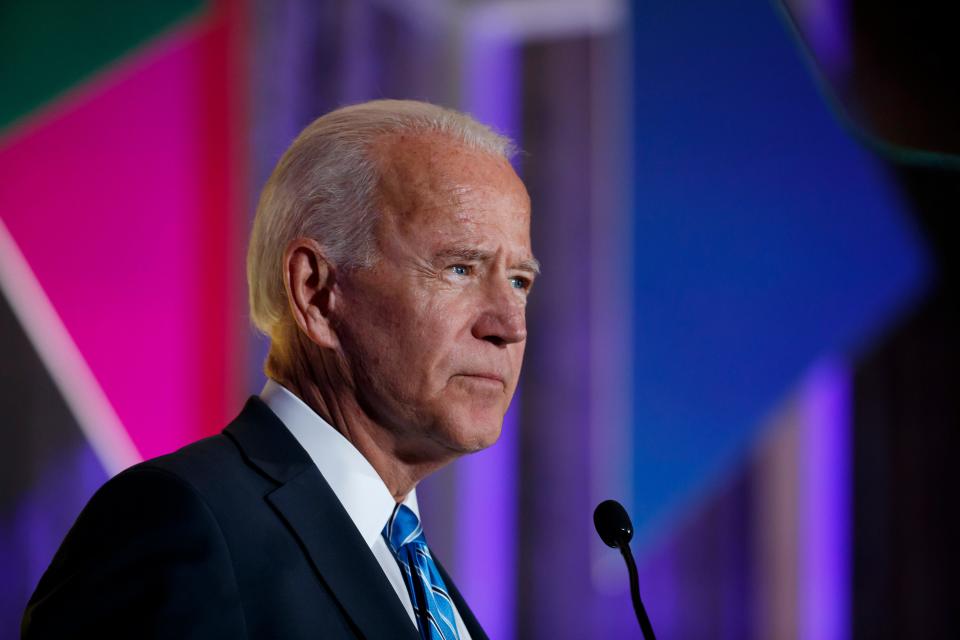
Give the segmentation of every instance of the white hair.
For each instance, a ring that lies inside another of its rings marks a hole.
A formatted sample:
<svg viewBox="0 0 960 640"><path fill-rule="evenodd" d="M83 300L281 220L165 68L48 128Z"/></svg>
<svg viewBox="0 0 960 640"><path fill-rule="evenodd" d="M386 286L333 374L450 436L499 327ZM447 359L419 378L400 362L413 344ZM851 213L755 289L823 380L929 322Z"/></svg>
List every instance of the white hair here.
<svg viewBox="0 0 960 640"><path fill-rule="evenodd" d="M380 170L371 150L375 142L384 135L408 133L439 133L470 148L509 159L516 152L512 141L463 113L424 102L401 100L375 100L338 109L316 119L302 131L280 159L262 191L252 229L247 256L247 274L251 317L254 324L264 334L275 337L275 330L287 315L287 302L283 276L283 255L290 242L299 237L312 238L320 244L327 259L339 268L370 267L377 255L373 232L378 213L376 207Z"/></svg>

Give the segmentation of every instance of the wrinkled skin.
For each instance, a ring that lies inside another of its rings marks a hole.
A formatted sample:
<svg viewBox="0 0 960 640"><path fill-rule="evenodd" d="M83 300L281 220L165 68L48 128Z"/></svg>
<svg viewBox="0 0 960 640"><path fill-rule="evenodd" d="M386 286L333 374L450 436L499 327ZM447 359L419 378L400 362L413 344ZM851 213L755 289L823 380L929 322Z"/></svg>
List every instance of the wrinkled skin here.
<svg viewBox="0 0 960 640"><path fill-rule="evenodd" d="M499 437L504 416L517 385L526 339L525 308L537 267L530 248L530 202L526 190L506 160L466 148L444 136L399 136L383 137L376 150L382 169L380 216L375 233L379 256L371 267L334 275L329 292L314 295L324 313L305 316L304 332L320 349L310 356L309 389L299 380L301 396L354 443L375 467L397 497L404 495L424 476L462 454L488 447Z"/></svg>

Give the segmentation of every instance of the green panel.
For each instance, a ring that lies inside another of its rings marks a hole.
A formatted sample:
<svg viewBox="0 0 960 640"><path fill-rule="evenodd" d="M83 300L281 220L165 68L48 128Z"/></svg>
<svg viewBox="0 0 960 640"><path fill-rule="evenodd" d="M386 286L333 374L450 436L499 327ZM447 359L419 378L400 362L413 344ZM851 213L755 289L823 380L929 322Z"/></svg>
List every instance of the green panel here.
<svg viewBox="0 0 960 640"><path fill-rule="evenodd" d="M100 69L174 23L201 9L206 3L201 0L0 0L0 130L6 128L10 123L47 102L90 77Z"/></svg>

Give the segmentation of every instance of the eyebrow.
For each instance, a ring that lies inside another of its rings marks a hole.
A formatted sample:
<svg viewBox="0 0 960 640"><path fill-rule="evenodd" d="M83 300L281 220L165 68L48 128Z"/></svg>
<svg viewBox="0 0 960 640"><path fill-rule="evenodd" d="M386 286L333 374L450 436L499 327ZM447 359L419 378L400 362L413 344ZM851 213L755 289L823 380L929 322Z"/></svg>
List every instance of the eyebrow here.
<svg viewBox="0 0 960 640"><path fill-rule="evenodd" d="M462 248L454 248L442 250L434 254L434 261L439 261L451 259L459 259L468 262L489 262L494 255L490 252L478 249ZM534 258L530 258L510 266L510 268L529 272L536 275L541 274L541 267L539 261Z"/></svg>
<svg viewBox="0 0 960 640"><path fill-rule="evenodd" d="M532 273L539 276L541 272L541 267L539 262L536 258L532 258L522 261L513 267L514 268Z"/></svg>

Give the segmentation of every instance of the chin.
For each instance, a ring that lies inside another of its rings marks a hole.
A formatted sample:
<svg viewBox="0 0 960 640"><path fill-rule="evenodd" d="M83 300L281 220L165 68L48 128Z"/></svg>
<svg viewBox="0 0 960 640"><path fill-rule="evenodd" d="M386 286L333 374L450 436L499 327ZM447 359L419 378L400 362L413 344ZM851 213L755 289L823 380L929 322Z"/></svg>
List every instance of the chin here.
<svg viewBox="0 0 960 640"><path fill-rule="evenodd" d="M499 438L502 430L500 425L490 433L485 433L472 441L469 446L466 447L466 452L471 453L483 450L495 444Z"/></svg>
<svg viewBox="0 0 960 640"><path fill-rule="evenodd" d="M492 446L499 438L502 430L503 420L503 414L498 414L494 416L487 415L483 416L472 416L458 420L447 422L447 428L443 429L443 439L449 449L463 454L477 452Z"/></svg>

